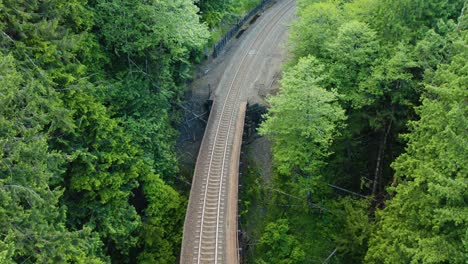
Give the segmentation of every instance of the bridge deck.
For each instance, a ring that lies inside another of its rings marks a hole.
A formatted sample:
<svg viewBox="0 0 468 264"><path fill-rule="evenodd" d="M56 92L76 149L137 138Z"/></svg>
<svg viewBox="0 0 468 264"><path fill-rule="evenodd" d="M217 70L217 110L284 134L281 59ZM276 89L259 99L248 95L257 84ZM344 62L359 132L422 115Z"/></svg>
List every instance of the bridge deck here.
<svg viewBox="0 0 468 264"><path fill-rule="evenodd" d="M281 44L285 38L287 30L286 23L294 17L295 0L279 0L276 4L265 12L257 21L255 25L246 32L241 43L235 50L216 90L214 102L198 157L186 216L181 256L181 263L238 263L236 242L237 236L237 173L245 104L257 86L271 85L274 76L279 70L279 63L275 59L281 52Z"/></svg>

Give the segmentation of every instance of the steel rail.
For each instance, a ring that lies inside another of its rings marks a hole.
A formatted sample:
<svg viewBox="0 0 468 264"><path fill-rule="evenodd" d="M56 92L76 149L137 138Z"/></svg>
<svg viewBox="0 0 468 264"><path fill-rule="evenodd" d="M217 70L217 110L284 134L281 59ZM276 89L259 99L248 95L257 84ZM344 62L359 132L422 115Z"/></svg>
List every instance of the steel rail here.
<svg viewBox="0 0 468 264"><path fill-rule="evenodd" d="M227 129L226 137L224 141L223 157L222 161L220 178L219 181L217 207L215 238L215 255L214 260L216 264L218 263L219 237L220 214L221 210L221 199L223 187L223 182L226 158L228 154L227 150L233 121L235 117L236 110L234 108L240 97L240 88L234 90L233 88L240 71L249 53L248 50L244 55L239 65L228 89L228 93L226 94L221 112L219 114L219 118L212 147L210 153L210 160L208 165L208 169L204 193L201 219L200 224L200 230L198 244L198 250L197 263L200 264L201 260L203 232L205 223L205 214L207 203L208 191L212 174L213 162L215 150L220 145L216 143L221 136L222 128L221 126L223 118L230 115L229 122ZM285 3L282 7L278 8L278 12L273 15L273 18L277 18L274 23L264 25L259 34L249 47L249 50L256 45L262 35L268 35L273 27L274 27L293 6L294 5L288 6L294 3L294 1L285 1ZM233 92L236 92L235 99L234 101L228 102ZM266 41L264 37L260 47ZM268 32L264 30L269 26Z"/></svg>
<svg viewBox="0 0 468 264"><path fill-rule="evenodd" d="M235 111L232 111L231 116L229 123L229 129L227 134L227 138L225 142L224 151L224 155L221 173L222 176L220 182L220 191L222 185L226 158L225 157L227 153L227 149L229 140L228 140L232 126L232 123L235 118ZM279 17L274 23L270 24L271 25L268 31L268 35L271 31L279 22L283 16L295 5L290 5L286 10L279 9L283 11ZM249 54L248 51L244 56L241 63L239 65L238 70L231 84L231 88L242 64ZM217 219L219 219L220 210L221 190L219 193L218 204ZM216 234L216 245L218 244L218 239L219 221L217 221ZM237 90L236 99L234 105L239 101L240 93L240 89ZM216 246L215 255L215 264L217 264L218 247ZM263 40L259 46L260 48L266 42L264 37ZM286 8L290 3L294 3L294 1L290 1L282 8ZM254 42L249 48L253 47L258 38ZM265 26L263 29L267 28ZM257 55L255 53L255 58Z"/></svg>

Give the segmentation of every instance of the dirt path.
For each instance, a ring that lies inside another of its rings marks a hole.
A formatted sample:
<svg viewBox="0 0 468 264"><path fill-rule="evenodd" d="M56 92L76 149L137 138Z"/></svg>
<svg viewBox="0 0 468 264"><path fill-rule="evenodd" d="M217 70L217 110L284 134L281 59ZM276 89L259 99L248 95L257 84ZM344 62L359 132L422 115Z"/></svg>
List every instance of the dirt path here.
<svg viewBox="0 0 468 264"><path fill-rule="evenodd" d="M233 153L233 148L238 117L241 113L239 106L244 102L261 102L262 98L273 85L275 78L278 74L284 54L281 46L286 37L287 29L287 23L294 17L295 5L295 0L279 0L276 4L267 10L243 35L237 45L232 46L226 55L218 58L226 62L215 61L211 72L220 74L220 69L224 69L223 73L217 77L212 76L217 82L213 93L214 103L200 149L197 160L185 222L183 242L181 256L181 263L237 263L237 255L232 236L236 236L234 226L236 219L226 220L237 215L237 192L237 185L237 179L231 179L238 174L231 171L237 168L236 162L238 153Z"/></svg>

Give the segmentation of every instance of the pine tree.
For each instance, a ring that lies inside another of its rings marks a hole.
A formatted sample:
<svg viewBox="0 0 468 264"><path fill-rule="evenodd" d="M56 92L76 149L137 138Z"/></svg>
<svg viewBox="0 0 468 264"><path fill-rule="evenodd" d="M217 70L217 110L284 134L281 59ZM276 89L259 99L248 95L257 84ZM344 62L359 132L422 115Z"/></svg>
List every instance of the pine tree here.
<svg viewBox="0 0 468 264"><path fill-rule="evenodd" d="M0 248L0 260L4 263L52 263L102 263L106 260L101 250L102 244L97 233L92 232L90 226L83 226L79 229L70 231L65 228L67 208L61 205L60 201L64 190L53 185L63 172L61 167L65 161L62 155L48 147L49 136L46 127L53 127L58 120L56 114L61 112L60 100L55 92L30 76L17 70L17 63L11 55L0 54L0 104L0 167L0 229L2 241Z"/></svg>
<svg viewBox="0 0 468 264"><path fill-rule="evenodd" d="M466 33L459 43L460 53L453 58L450 64L440 65L434 78L426 84L426 92L422 104L417 111L420 116L418 121L411 122L411 132L404 137L409 141L405 152L393 164L396 174L398 186L388 189L395 195L387 204L385 209L377 213L377 229L371 238L369 250L366 257L367 263L465 263L468 223L467 193L468 155L467 119L468 113L467 101L468 97L468 68L466 64L467 51L466 46Z"/></svg>

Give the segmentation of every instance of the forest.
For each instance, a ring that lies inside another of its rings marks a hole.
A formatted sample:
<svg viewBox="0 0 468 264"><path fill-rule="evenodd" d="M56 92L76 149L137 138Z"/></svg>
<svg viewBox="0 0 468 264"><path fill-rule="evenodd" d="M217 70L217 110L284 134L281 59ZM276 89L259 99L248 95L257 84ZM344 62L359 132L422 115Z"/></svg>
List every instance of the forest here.
<svg viewBox="0 0 468 264"><path fill-rule="evenodd" d="M249 169L243 199L243 224L247 227L248 263L466 263L468 256L468 119L467 17L465 1L425 0L298 0L297 19L291 26L288 48L291 54L283 73L278 94L268 98L270 108L259 128L259 133L271 139L274 171L272 179L262 179L254 167Z"/></svg>
<svg viewBox="0 0 468 264"><path fill-rule="evenodd" d="M251 0L218 2L214 0L193 1L189 0L40 0L0 0L0 7L0 189L0 263L175 263L179 254L187 194L178 189L178 166L174 148L177 132L174 128L179 116L178 104L192 75L193 65L203 59L207 48L222 32L219 25L235 18L259 1Z"/></svg>
<svg viewBox="0 0 468 264"><path fill-rule="evenodd" d="M247 263L465 263L468 256L468 90L466 1L459 0L298 0L297 19L292 25L287 47L291 55L282 74L280 93L268 99L270 107L258 131L273 143L274 175L270 181L257 177L253 168L246 177L251 182L244 194L244 219L252 229ZM0 263L176 263L179 253L188 192L179 185L180 174L175 148L181 103L195 66L205 58L210 47L227 29L228 24L257 4L260 0L0 0Z"/></svg>

